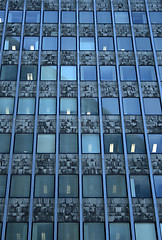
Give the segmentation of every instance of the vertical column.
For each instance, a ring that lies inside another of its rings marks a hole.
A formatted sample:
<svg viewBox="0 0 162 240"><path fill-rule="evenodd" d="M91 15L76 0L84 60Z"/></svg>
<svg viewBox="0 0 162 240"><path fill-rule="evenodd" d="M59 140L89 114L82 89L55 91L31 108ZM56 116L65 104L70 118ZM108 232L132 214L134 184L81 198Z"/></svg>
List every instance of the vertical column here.
<svg viewBox="0 0 162 240"><path fill-rule="evenodd" d="M94 14L95 32L95 36L96 54L97 72L98 90L99 107L99 111L100 127L100 132L101 146L101 150L102 168L102 172L103 186L104 202L105 220L106 240L109 240L109 236L108 219L108 214L107 197L106 181L105 168L104 150L103 132L102 114L101 96L100 81L99 64L98 44L98 40L97 25L96 1L97 0L93 0L94 8Z"/></svg>
<svg viewBox="0 0 162 240"><path fill-rule="evenodd" d="M37 130L38 118L38 114L39 96L39 91L40 77L41 59L42 40L42 35L43 17L43 0L41 2L41 11L40 24L40 28L39 45L39 51L38 68L37 80L36 97L35 115L34 132L33 150L33 155L32 170L31 185L30 200L29 217L29 221L28 236L28 240L32 239L31 238L32 223L33 213L33 205L34 189L35 171L36 154L37 140Z"/></svg>
<svg viewBox="0 0 162 240"><path fill-rule="evenodd" d="M13 117L12 132L11 137L10 150L10 154L8 168L7 184L6 189L5 205L4 212L3 224L2 233L2 238L0 239L4 240L5 238L5 233L7 217L7 212L9 197L10 183L11 179L12 161L13 154L14 140L15 129L16 117L18 101L19 83L20 76L21 62L22 52L23 42L24 28L25 18L26 0L24 0L23 17L22 21L21 36L20 46L19 55L18 69L17 76L16 90L15 97L15 101ZM5 24L7 20L7 15L6 13L5 20ZM7 3L7 11L8 9L9 0ZM3 43L2 45L1 51L3 48ZM3 35L5 33L4 31ZM4 35L3 36L4 38Z"/></svg>
<svg viewBox="0 0 162 240"><path fill-rule="evenodd" d="M145 117L143 101L142 96L141 82L140 80L139 67L137 53L137 51L135 43L135 37L134 33L132 17L130 0L128 0L128 4L130 17L131 29L133 44L135 58L137 77L138 85L140 101L141 105L141 109L143 122L144 128L144 133L146 146L146 150L148 161L149 171L150 179L152 194L153 201L155 214L156 224L158 240L162 239L161 238L160 233L159 219L158 214L156 197L155 192L155 188L153 178L152 166L150 154L148 139L147 133L147 129Z"/></svg>
<svg viewBox="0 0 162 240"><path fill-rule="evenodd" d="M115 23L114 11L113 4L113 0L111 0L112 21L113 25L114 41L115 52L116 60L116 65L117 73L118 85L119 97L120 109L121 117L122 131L123 143L125 162L126 177L127 187L128 197L130 216L130 220L131 228L132 240L135 240L135 235L134 224L133 213L132 204L131 193L130 184L129 171L128 160L126 143L125 128L124 119L123 108L122 97L120 80L119 65L118 55L117 44L116 34Z"/></svg>

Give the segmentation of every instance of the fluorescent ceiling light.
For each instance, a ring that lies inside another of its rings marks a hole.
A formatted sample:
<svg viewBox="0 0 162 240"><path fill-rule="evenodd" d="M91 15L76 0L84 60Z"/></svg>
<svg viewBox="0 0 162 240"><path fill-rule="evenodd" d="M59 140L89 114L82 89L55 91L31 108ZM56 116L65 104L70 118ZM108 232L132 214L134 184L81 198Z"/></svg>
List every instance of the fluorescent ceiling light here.
<svg viewBox="0 0 162 240"><path fill-rule="evenodd" d="M114 143L110 144L109 152L112 153L113 153L114 149L114 144L112 144Z"/></svg>
<svg viewBox="0 0 162 240"><path fill-rule="evenodd" d="M134 153L135 151L135 144L132 144L131 147L131 153Z"/></svg>
<svg viewBox="0 0 162 240"><path fill-rule="evenodd" d="M156 153L157 149L157 144L153 144L152 153Z"/></svg>

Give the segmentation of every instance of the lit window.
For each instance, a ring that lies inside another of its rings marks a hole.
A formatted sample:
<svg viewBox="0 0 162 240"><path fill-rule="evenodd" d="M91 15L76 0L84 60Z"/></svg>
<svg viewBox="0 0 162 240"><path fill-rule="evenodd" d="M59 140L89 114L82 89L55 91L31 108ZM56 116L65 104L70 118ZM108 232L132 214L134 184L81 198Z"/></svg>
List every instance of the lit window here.
<svg viewBox="0 0 162 240"><path fill-rule="evenodd" d="M24 198L25 197L29 197L30 191L30 175L12 175L11 182L10 198L11 197L20 197Z"/></svg>
<svg viewBox="0 0 162 240"><path fill-rule="evenodd" d="M60 101L60 114L69 115L77 114L77 98L61 98Z"/></svg>
<svg viewBox="0 0 162 240"><path fill-rule="evenodd" d="M57 50L57 37L43 37L43 41L42 50Z"/></svg>
<svg viewBox="0 0 162 240"><path fill-rule="evenodd" d="M151 196L150 184L149 179L147 175L133 175L135 176L130 176L130 181L132 197L141 198L150 198Z"/></svg>
<svg viewBox="0 0 162 240"><path fill-rule="evenodd" d="M129 17L128 12L115 12L115 22L118 23L129 23Z"/></svg>
<svg viewBox="0 0 162 240"><path fill-rule="evenodd" d="M75 222L71 223L67 222L68 223L58 223L58 240L79 240L79 223L73 223Z"/></svg>
<svg viewBox="0 0 162 240"><path fill-rule="evenodd" d="M38 134L37 145L37 153L55 153L55 134Z"/></svg>
<svg viewBox="0 0 162 240"><path fill-rule="evenodd" d="M113 38L111 37L100 37L98 38L99 46L99 50L101 51L105 51L114 50Z"/></svg>
<svg viewBox="0 0 162 240"><path fill-rule="evenodd" d="M60 175L59 178L59 197L66 197L64 198L71 197L78 197L78 176L76 175Z"/></svg>
<svg viewBox="0 0 162 240"><path fill-rule="evenodd" d="M136 236L136 240L157 240L156 234L155 225L154 223L135 223L135 230Z"/></svg>
<svg viewBox="0 0 162 240"><path fill-rule="evenodd" d="M14 100L14 98L6 97L1 97L0 100L0 114L13 114Z"/></svg>
<svg viewBox="0 0 162 240"><path fill-rule="evenodd" d="M40 98L39 103L39 114L44 114L48 115L51 114L56 114L56 98Z"/></svg>
<svg viewBox="0 0 162 240"><path fill-rule="evenodd" d="M100 73L101 81L116 81L116 70L115 66L100 66Z"/></svg>
<svg viewBox="0 0 162 240"><path fill-rule="evenodd" d="M38 222L40 223L33 223L32 236L32 240L40 239L41 240L46 240L53 239L53 223L47 222L49 223L45 222L47 223L43 222L44 223Z"/></svg>
<svg viewBox="0 0 162 240"><path fill-rule="evenodd" d="M54 175L36 175L35 184L35 192L34 196L37 197L54 197Z"/></svg>
<svg viewBox="0 0 162 240"><path fill-rule="evenodd" d="M156 114L157 115L161 115L162 112L161 109L160 99L158 98L143 98L144 104L145 114L152 115Z"/></svg>
<svg viewBox="0 0 162 240"><path fill-rule="evenodd" d="M41 66L41 80L56 80L57 78L57 66L50 65L52 66Z"/></svg>
<svg viewBox="0 0 162 240"><path fill-rule="evenodd" d="M33 134L15 134L15 140L14 153L32 153L33 141Z"/></svg>
<svg viewBox="0 0 162 240"><path fill-rule="evenodd" d="M106 155L108 153L114 154L113 153L115 154L118 153L123 153L123 149L122 140L121 134L104 134L104 147Z"/></svg>
<svg viewBox="0 0 162 240"><path fill-rule="evenodd" d="M123 239L127 240L131 240L130 233L130 228L129 223L122 223L118 222L120 223L109 223L110 229L110 240L121 240L119 239L123 240L121 239L125 240Z"/></svg>
<svg viewBox="0 0 162 240"><path fill-rule="evenodd" d="M9 134L0 134L0 143L1 141L0 148L0 153L9 153L10 149L10 143L11 135Z"/></svg>
<svg viewBox="0 0 162 240"><path fill-rule="evenodd" d="M77 134L60 134L60 153L66 153L64 154L68 153L66 154L71 153L77 153L78 151L78 142L77 138L78 138Z"/></svg>
<svg viewBox="0 0 162 240"><path fill-rule="evenodd" d="M95 50L95 44L94 37L80 37L80 50Z"/></svg>
<svg viewBox="0 0 162 240"><path fill-rule="evenodd" d="M76 66L61 66L61 80L64 81L76 81Z"/></svg>
<svg viewBox="0 0 162 240"><path fill-rule="evenodd" d="M99 198L103 196L102 189L102 182L101 175L83 175L83 197L94 197Z"/></svg>
<svg viewBox="0 0 162 240"><path fill-rule="evenodd" d="M35 98L29 98L21 97L20 99L19 97L18 108L18 114L34 114L35 110Z"/></svg>
<svg viewBox="0 0 162 240"><path fill-rule="evenodd" d="M155 153L159 154L160 153L161 155L162 151L162 134L149 134L148 137L149 141L150 153Z"/></svg>
<svg viewBox="0 0 162 240"><path fill-rule="evenodd" d="M20 44L20 37L15 37L11 36L13 37L6 37L5 39L4 50L13 50L11 51L19 50Z"/></svg>
<svg viewBox="0 0 162 240"><path fill-rule="evenodd" d="M127 153L129 154L133 153L131 154L136 153L145 153L146 149L145 151L145 145L144 138L143 134L128 134L126 135L127 149Z"/></svg>
<svg viewBox="0 0 162 240"><path fill-rule="evenodd" d="M127 197L126 189L126 185L125 176L123 175L107 175L107 187L108 197Z"/></svg>
<svg viewBox="0 0 162 240"><path fill-rule="evenodd" d="M24 37L24 43L23 50L28 50L33 51L34 50L38 50L39 42L38 40L40 39L37 37Z"/></svg>
<svg viewBox="0 0 162 240"><path fill-rule="evenodd" d="M82 11L80 12L79 13L79 17L80 23L93 23L94 22L93 17L93 12L86 11Z"/></svg>
<svg viewBox="0 0 162 240"><path fill-rule="evenodd" d="M13 240L11 239L18 240L26 240L27 238L27 223L22 223L18 222L20 223L7 223L6 239L7 240Z"/></svg>
<svg viewBox="0 0 162 240"><path fill-rule="evenodd" d="M21 67L21 71L20 80L23 80L32 81L37 79L37 66L35 65L22 65Z"/></svg>
<svg viewBox="0 0 162 240"><path fill-rule="evenodd" d="M100 141L99 134L82 134L82 153L100 153Z"/></svg>
<svg viewBox="0 0 162 240"><path fill-rule="evenodd" d="M81 114L88 115L98 115L98 98L81 98Z"/></svg>
<svg viewBox="0 0 162 240"><path fill-rule="evenodd" d="M84 225L84 240L105 240L105 228L104 223L97 223L85 222Z"/></svg>

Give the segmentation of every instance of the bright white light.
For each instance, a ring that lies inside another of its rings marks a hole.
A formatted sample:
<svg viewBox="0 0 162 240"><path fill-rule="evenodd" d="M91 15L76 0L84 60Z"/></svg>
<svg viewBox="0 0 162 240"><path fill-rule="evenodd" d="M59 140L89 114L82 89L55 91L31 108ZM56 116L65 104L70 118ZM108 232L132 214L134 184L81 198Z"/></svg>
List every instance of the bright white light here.
<svg viewBox="0 0 162 240"><path fill-rule="evenodd" d="M13 52L14 51L16 50L16 46L14 44L12 47Z"/></svg>
<svg viewBox="0 0 162 240"><path fill-rule="evenodd" d="M153 144L152 153L156 153L157 149L157 144Z"/></svg>
<svg viewBox="0 0 162 240"><path fill-rule="evenodd" d="M132 144L131 147L131 153L134 153L135 151L135 144Z"/></svg>
<svg viewBox="0 0 162 240"><path fill-rule="evenodd" d="M106 51L107 49L107 47L105 46L103 46L103 51Z"/></svg>
<svg viewBox="0 0 162 240"><path fill-rule="evenodd" d="M110 144L109 152L112 153L113 153L114 149L114 144Z"/></svg>
<svg viewBox="0 0 162 240"><path fill-rule="evenodd" d="M67 109L67 115L70 115L70 109Z"/></svg>
<svg viewBox="0 0 162 240"><path fill-rule="evenodd" d="M115 185L113 185L113 193L116 193L117 191L117 186Z"/></svg>
<svg viewBox="0 0 162 240"><path fill-rule="evenodd" d="M9 114L9 109L10 108L6 107L6 114Z"/></svg>
<svg viewBox="0 0 162 240"><path fill-rule="evenodd" d="M30 50L34 50L34 46L30 46Z"/></svg>
<svg viewBox="0 0 162 240"><path fill-rule="evenodd" d="M88 112L87 111L87 115L90 115L92 113Z"/></svg>
<svg viewBox="0 0 162 240"><path fill-rule="evenodd" d="M27 80L33 80L33 74L31 73L27 73Z"/></svg>
<svg viewBox="0 0 162 240"><path fill-rule="evenodd" d="M43 188L44 195L45 194L49 193L48 192L47 187L47 185L44 185Z"/></svg>
<svg viewBox="0 0 162 240"><path fill-rule="evenodd" d="M88 152L91 153L92 151L92 144L88 144Z"/></svg>

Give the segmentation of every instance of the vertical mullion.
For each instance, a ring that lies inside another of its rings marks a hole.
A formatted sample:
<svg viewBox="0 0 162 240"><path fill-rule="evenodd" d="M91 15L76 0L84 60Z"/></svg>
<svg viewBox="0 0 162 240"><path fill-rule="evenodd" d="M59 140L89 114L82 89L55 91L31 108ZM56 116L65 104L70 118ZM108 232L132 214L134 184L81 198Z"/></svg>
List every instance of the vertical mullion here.
<svg viewBox="0 0 162 240"><path fill-rule="evenodd" d="M96 56L97 74L98 92L99 106L99 110L100 128L100 133L101 145L101 149L102 167L102 174L103 184L104 202L105 220L106 239L107 240L109 240L109 236L108 219L108 212L107 197L106 180L105 167L104 150L103 132L102 112L101 97L100 79L99 68L99 58L98 45L98 41L97 24L96 7L96 0L93 0L94 10L94 14L95 32L95 38Z"/></svg>
<svg viewBox="0 0 162 240"><path fill-rule="evenodd" d="M130 185L129 170L128 160L126 142L125 129L124 116L123 109L122 96L120 79L119 64L118 56L117 43L115 25L115 21L113 4L113 0L111 0L112 21L113 25L114 41L115 52L116 60L117 75L118 81L118 90L119 94L120 110L121 115L122 133L123 142L124 152L125 164L126 176L127 188L128 196L130 219L131 228L132 240L135 240L135 236L134 223L133 213L132 202Z"/></svg>
<svg viewBox="0 0 162 240"><path fill-rule="evenodd" d="M153 178L153 174L152 167L151 158L150 154L149 145L147 133L146 119L145 118L144 107L142 95L141 83L140 79L139 68L137 52L135 41L135 37L134 33L132 17L130 0L128 0L129 11L130 17L131 28L133 44L135 59L137 75L138 87L139 91L139 95L140 99L142 116L144 128L144 133L146 146L146 150L148 161L149 171L150 179L152 194L153 201L155 214L156 226L157 230L158 240L161 240L160 232L159 219L157 207L157 203L156 199L154 182Z"/></svg>
<svg viewBox="0 0 162 240"><path fill-rule="evenodd" d="M4 240L5 238L5 232L7 217L7 212L9 197L10 183L11 179L12 163L13 154L14 140L15 128L16 120L17 106L18 102L19 84L20 78L21 60L22 55L23 39L24 30L25 14L26 4L26 0L24 0L23 17L22 21L21 36L20 46L19 53L18 69L17 76L16 88L15 97L14 110L13 117L12 130L11 137L10 150L10 154L8 168L7 184L6 188L5 203L4 212L3 223L2 232L2 236L1 240ZM6 16L5 20L7 18L7 14Z"/></svg>
<svg viewBox="0 0 162 240"><path fill-rule="evenodd" d="M33 154L32 171L31 184L30 199L29 216L29 221L28 236L28 240L32 239L31 238L32 221L33 215L33 207L34 189L35 171L36 154L37 138L37 133L38 115L39 95L40 74L41 62L41 58L42 40L42 36L43 18L43 0L41 0L41 13L40 24L39 49L38 66L37 80L36 97L35 117L34 129L34 133L33 150Z"/></svg>

